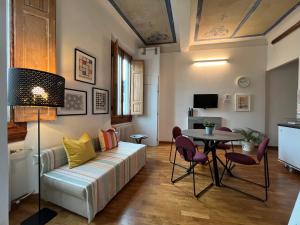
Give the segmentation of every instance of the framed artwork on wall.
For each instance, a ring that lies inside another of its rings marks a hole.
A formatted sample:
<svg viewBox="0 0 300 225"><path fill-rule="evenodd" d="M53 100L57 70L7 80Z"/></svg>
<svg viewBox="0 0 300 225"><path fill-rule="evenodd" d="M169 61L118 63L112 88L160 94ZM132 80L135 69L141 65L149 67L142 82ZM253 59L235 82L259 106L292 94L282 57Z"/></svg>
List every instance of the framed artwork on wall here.
<svg viewBox="0 0 300 225"><path fill-rule="evenodd" d="M96 88L92 88L92 114L108 114L109 112L109 92L108 90Z"/></svg>
<svg viewBox="0 0 300 225"><path fill-rule="evenodd" d="M87 115L87 92L85 91L78 90L65 88L65 96L64 103L65 101L64 107L61 107L57 108L57 115L60 116L64 116L83 115Z"/></svg>
<svg viewBox="0 0 300 225"><path fill-rule="evenodd" d="M75 80L78 81L95 85L96 83L96 58L80 50L75 48L75 66L74 70L75 76Z"/></svg>
<svg viewBox="0 0 300 225"><path fill-rule="evenodd" d="M235 95L235 111L240 112L250 112L251 110L251 95L247 94L243 94L237 93Z"/></svg>

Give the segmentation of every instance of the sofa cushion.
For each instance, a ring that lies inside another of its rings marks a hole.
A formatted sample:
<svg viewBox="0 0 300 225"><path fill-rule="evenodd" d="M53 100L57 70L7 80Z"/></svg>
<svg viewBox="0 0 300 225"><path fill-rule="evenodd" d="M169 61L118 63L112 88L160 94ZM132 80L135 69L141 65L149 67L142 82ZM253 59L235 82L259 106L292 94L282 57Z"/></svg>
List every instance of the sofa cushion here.
<svg viewBox="0 0 300 225"><path fill-rule="evenodd" d="M80 138L79 140L76 140L64 137L63 140L64 147L68 158L69 168L73 168L78 166L96 157L96 155L92 141L91 137L86 133L84 133Z"/></svg>

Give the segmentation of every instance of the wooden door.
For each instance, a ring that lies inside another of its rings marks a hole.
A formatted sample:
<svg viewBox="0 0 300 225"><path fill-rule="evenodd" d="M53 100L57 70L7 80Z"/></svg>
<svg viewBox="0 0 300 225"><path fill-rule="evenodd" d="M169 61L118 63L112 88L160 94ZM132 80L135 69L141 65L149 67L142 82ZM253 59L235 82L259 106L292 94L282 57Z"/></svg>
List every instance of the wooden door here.
<svg viewBox="0 0 300 225"><path fill-rule="evenodd" d="M143 115L143 100L144 96L143 92L144 78L144 61L142 60L132 60L132 64L131 83L131 115Z"/></svg>

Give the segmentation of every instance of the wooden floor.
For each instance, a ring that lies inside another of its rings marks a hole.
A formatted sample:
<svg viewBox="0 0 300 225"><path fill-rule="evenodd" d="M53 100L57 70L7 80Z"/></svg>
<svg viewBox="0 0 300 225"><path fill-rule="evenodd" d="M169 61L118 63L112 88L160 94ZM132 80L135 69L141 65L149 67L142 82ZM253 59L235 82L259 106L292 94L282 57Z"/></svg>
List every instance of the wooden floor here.
<svg viewBox="0 0 300 225"><path fill-rule="evenodd" d="M170 183L171 170L172 166L168 161L169 145L163 144L158 147L148 148L147 164L139 173L106 207L102 212L98 213L92 224L126 224L130 225L135 224L139 225L146 224L181 224L190 225L194 224L219 225L285 225L287 224L300 187L300 174L295 172L291 173L277 161L277 150L269 150L269 159L271 184L268 202L264 203L255 200L229 189L220 187L213 187L198 199L194 198L192 192L192 178L190 176L179 182L174 185ZM18 224L25 218L32 214L36 209L35 198L31 197L17 206L13 206L13 209L10 215L10 224ZM58 216L49 223L53 225L80 225L87 224L87 220L68 211L48 203L47 206L54 209L58 212ZM243 174L248 178L263 181L262 168L253 168L236 166L233 171L237 174ZM250 191L255 194L263 194L262 190L244 183L238 182L234 182L234 184L244 187L246 191ZM209 176L202 176L197 179L198 189L210 182ZM198 166L199 172L209 175L209 170L207 166ZM232 178L227 177L224 181L233 185ZM179 168L176 171L176 175L180 175L183 170ZM219 151L218 155L222 156L223 152Z"/></svg>

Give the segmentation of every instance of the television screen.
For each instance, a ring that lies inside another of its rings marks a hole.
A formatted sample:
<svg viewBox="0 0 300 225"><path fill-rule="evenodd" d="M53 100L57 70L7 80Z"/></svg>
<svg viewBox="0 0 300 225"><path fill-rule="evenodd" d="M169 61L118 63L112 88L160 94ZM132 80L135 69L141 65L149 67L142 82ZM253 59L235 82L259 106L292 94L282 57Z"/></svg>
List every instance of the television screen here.
<svg viewBox="0 0 300 225"><path fill-rule="evenodd" d="M216 94L196 94L194 95L193 108L205 108L203 109L210 108L217 108L218 106L218 95Z"/></svg>

